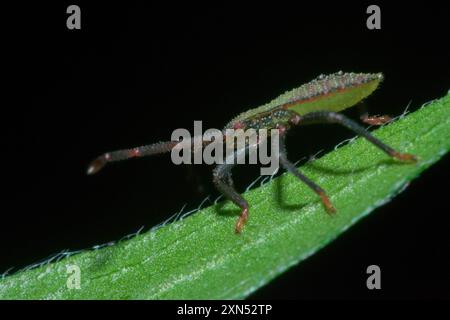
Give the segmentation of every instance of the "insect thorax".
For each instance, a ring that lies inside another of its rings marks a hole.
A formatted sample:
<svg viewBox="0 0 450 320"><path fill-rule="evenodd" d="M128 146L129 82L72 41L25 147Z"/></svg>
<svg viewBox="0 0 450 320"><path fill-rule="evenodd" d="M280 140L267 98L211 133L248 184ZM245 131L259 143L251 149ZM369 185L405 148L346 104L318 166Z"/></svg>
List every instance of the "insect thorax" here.
<svg viewBox="0 0 450 320"><path fill-rule="evenodd" d="M225 129L253 129L257 130L262 129L272 129L277 128L277 126L281 124L286 125L288 124L289 120L292 116L292 111L281 108L276 108L271 110L254 114L246 118L244 117L240 117L231 122L227 125Z"/></svg>

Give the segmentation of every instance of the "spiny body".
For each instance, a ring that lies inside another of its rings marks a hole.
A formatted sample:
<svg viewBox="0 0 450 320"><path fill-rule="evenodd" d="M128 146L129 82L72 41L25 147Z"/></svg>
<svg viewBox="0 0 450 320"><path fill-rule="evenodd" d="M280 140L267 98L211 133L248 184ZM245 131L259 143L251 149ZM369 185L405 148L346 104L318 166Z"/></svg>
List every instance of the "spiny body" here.
<svg viewBox="0 0 450 320"><path fill-rule="evenodd" d="M268 103L259 107L249 110L240 114L227 124L225 129L272 129L277 127L281 122L287 125L294 114L301 116L311 112L322 111L327 111L338 112L353 106L371 94L378 86L383 79L382 73L343 73L342 71L326 76L322 75L308 83L285 93Z"/></svg>

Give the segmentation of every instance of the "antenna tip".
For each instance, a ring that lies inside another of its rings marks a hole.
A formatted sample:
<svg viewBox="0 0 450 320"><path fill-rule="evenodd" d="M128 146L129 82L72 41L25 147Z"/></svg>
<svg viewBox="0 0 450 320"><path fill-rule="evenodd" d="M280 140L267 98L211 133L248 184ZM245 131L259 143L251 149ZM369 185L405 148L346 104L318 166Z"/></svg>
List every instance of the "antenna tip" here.
<svg viewBox="0 0 450 320"><path fill-rule="evenodd" d="M88 167L87 171L87 175L92 175L96 173L103 168L106 163L106 162L105 158L101 156L92 161Z"/></svg>

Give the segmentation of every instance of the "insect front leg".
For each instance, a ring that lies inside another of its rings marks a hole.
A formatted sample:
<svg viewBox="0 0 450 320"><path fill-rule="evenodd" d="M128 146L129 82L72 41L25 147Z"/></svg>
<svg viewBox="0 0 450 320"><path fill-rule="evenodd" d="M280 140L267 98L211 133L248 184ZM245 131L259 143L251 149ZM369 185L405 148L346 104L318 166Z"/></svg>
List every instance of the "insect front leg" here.
<svg viewBox="0 0 450 320"><path fill-rule="evenodd" d="M214 169L213 174L213 181L217 189L230 200L241 208L242 210L241 214L236 223L235 230L236 233L241 233L242 229L248 218L249 208L247 201L236 191L232 184L231 175L231 170L235 164L224 163L219 165Z"/></svg>
<svg viewBox="0 0 450 320"><path fill-rule="evenodd" d="M318 195L319 195L325 208L327 212L331 214L336 212L336 209L334 208L324 190L311 180L300 172L293 163L288 160L287 155L285 143L285 135L280 135L279 157L279 161L281 166L289 172L294 175L298 178L310 188Z"/></svg>
<svg viewBox="0 0 450 320"><path fill-rule="evenodd" d="M385 144L375 137L363 127L354 121L343 115L339 113L327 111L318 111L309 113L300 117L298 124L323 123L334 123L339 124L351 130L357 134L363 137L373 144L386 153L390 156L399 160L407 162L415 162L418 160L414 155L406 153L401 153L397 151L389 146Z"/></svg>

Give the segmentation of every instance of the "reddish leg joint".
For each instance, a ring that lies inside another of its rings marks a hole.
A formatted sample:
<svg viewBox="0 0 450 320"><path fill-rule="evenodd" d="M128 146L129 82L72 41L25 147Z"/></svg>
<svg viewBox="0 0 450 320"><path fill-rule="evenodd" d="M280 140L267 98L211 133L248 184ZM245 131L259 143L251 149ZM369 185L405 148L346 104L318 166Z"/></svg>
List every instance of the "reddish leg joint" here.
<svg viewBox="0 0 450 320"><path fill-rule="evenodd" d="M139 148L133 148L135 149L131 149L128 153L129 158L138 157L141 155L141 152Z"/></svg>
<svg viewBox="0 0 450 320"><path fill-rule="evenodd" d="M285 134L287 129L286 126L278 124L276 125L276 129L280 130L279 131L279 134L282 135L284 135Z"/></svg>
<svg viewBox="0 0 450 320"><path fill-rule="evenodd" d="M237 234L241 233L242 229L248 218L249 209L245 207L241 213L241 214L236 223L235 230L235 231Z"/></svg>
<svg viewBox="0 0 450 320"><path fill-rule="evenodd" d="M291 124L296 125L300 122L301 118L298 114L296 114L290 118L289 121Z"/></svg>
<svg viewBox="0 0 450 320"><path fill-rule="evenodd" d="M333 214L337 211L336 210L331 203L327 195L323 192L320 192L318 193L321 198L323 204L326 210L329 214Z"/></svg>
<svg viewBox="0 0 450 320"><path fill-rule="evenodd" d="M418 161L417 157L411 154L406 153L402 153L395 151L390 155L393 157L401 161L408 162L416 162Z"/></svg>

